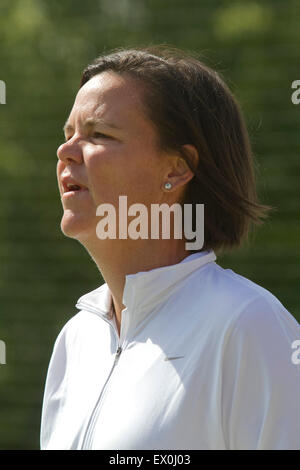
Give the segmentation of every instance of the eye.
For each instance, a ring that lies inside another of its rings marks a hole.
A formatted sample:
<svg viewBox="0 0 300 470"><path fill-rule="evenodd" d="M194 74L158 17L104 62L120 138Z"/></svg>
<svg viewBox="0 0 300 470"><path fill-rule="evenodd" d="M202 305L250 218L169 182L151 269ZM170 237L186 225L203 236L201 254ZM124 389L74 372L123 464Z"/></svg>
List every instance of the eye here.
<svg viewBox="0 0 300 470"><path fill-rule="evenodd" d="M111 137L102 133L98 132L94 132L93 135L93 137L98 138L111 138Z"/></svg>

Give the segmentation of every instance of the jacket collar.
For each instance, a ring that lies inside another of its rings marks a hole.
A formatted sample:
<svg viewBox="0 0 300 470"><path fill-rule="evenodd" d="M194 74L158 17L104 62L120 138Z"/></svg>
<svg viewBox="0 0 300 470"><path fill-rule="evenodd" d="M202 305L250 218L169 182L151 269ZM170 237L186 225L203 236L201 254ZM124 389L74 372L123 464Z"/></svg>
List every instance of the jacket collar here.
<svg viewBox="0 0 300 470"><path fill-rule="evenodd" d="M136 324L141 322L149 312L162 303L174 292L181 286L182 281L195 271L207 264L216 261L216 256L213 250L198 252L188 256L179 263L133 274L126 275L123 296L123 303L126 308L122 311L122 315L127 311L126 315L130 316L130 322ZM80 297L77 302L76 307L81 310L87 310L97 314L110 322L112 319L112 295L106 282L96 289Z"/></svg>

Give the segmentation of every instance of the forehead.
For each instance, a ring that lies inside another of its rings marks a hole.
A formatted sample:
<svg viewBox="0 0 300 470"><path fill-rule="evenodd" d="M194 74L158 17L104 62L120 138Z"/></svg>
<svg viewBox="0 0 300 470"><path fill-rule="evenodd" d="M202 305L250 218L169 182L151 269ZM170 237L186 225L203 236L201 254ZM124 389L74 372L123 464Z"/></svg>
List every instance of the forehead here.
<svg viewBox="0 0 300 470"><path fill-rule="evenodd" d="M73 105L68 121L74 125L74 120L82 121L91 118L101 118L119 127L125 125L143 123L148 122L145 112L143 102L143 94L141 85L129 77L124 77L111 72L104 72L91 78L78 92Z"/></svg>

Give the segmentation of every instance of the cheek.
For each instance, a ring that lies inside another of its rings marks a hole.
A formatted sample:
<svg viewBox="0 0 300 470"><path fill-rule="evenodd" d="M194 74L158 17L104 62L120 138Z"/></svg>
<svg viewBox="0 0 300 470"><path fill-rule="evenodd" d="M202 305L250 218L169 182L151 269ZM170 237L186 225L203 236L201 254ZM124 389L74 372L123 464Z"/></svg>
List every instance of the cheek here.
<svg viewBox="0 0 300 470"><path fill-rule="evenodd" d="M85 158L85 163L89 189L92 197L96 205L107 202L114 202L114 196L119 178L119 174L120 160L116 154L104 149L97 152L91 153Z"/></svg>
<svg viewBox="0 0 300 470"><path fill-rule="evenodd" d="M90 187L94 201L97 205L101 203L106 202L117 204L119 195L124 195L128 196L128 201L141 203L150 201L157 196L155 193L160 191L161 182L159 165L157 160L151 153L147 153L141 149L134 148L118 149L109 147L100 149L96 152L91 152L85 156L85 163L87 170Z"/></svg>

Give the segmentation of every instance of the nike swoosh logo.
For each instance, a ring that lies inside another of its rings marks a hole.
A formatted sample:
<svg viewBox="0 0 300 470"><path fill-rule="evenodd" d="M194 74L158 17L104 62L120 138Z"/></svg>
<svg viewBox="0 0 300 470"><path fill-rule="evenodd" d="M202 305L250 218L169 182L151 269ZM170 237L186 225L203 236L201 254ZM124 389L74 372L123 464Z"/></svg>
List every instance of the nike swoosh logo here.
<svg viewBox="0 0 300 470"><path fill-rule="evenodd" d="M185 357L186 356L176 356L174 357L165 357L164 360L167 361L173 360Z"/></svg>

